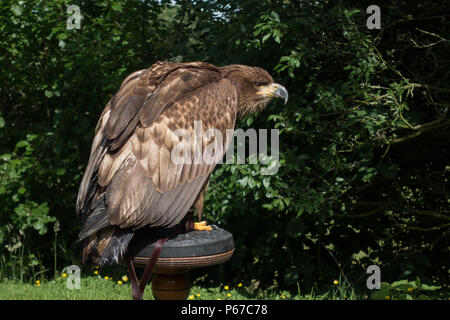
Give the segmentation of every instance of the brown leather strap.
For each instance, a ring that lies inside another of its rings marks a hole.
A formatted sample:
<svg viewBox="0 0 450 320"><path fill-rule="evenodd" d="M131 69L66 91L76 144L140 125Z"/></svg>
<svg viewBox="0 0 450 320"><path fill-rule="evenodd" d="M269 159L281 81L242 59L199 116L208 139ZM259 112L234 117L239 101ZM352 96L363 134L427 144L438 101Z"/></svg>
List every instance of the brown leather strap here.
<svg viewBox="0 0 450 320"><path fill-rule="evenodd" d="M142 293L145 289L145 287L150 279L151 275L152 275L152 271L160 255L163 246L168 239L169 238L164 238L158 240L152 252L152 256L148 262L143 274L142 278L139 284L139 289Z"/></svg>
<svg viewBox="0 0 450 320"><path fill-rule="evenodd" d="M142 300L143 298L143 292L139 292L139 288L136 275L134 266L131 258L127 255L127 260L128 272L130 276L130 279L132 291L132 296L134 300Z"/></svg>
<svg viewBox="0 0 450 320"><path fill-rule="evenodd" d="M152 271L160 255L163 246L168 239L169 238L162 238L164 239L159 239L156 243L151 256L147 264L140 282L137 282L137 278L132 260L129 256L128 259L128 269L129 271L132 290L132 295L134 300L143 300L143 293L148 282L152 274Z"/></svg>

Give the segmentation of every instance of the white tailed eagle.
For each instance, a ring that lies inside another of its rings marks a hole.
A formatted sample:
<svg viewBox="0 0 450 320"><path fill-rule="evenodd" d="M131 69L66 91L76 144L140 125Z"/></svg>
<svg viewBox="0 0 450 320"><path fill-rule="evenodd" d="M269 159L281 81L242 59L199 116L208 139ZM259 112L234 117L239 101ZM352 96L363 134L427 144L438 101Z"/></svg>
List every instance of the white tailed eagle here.
<svg viewBox="0 0 450 320"><path fill-rule="evenodd" d="M194 209L201 216L204 196L211 173L217 163L188 161L184 163L171 161L171 153L180 142L188 149L195 150L195 139L182 139L176 133L179 128L194 135L194 121L201 121L203 133L209 129L219 130L225 138L227 129L234 129L237 115L249 114L264 108L272 98L279 97L287 101L288 93L284 87L274 82L268 72L260 68L241 65L218 67L203 62L181 63L157 62L147 69L134 72L125 79L120 88L103 110L97 125L88 164L79 189L76 206L77 215L81 219L82 227L78 240L82 248L82 263L87 264L102 265L116 263L124 253L132 237L138 230L151 232L151 228L171 228L182 223L183 218L188 217L188 223L192 226ZM204 149L212 140L204 137L200 142ZM225 141L218 160L225 154L229 141Z"/></svg>

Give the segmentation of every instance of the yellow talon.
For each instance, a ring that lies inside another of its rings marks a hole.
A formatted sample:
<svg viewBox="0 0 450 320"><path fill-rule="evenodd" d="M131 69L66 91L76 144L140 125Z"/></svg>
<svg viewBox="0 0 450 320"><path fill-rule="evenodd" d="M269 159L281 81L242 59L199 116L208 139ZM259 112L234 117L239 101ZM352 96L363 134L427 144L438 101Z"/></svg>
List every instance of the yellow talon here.
<svg viewBox="0 0 450 320"><path fill-rule="evenodd" d="M199 222L195 222L194 225L194 230L203 231L210 231L213 229L210 226L206 225L206 221L203 221Z"/></svg>

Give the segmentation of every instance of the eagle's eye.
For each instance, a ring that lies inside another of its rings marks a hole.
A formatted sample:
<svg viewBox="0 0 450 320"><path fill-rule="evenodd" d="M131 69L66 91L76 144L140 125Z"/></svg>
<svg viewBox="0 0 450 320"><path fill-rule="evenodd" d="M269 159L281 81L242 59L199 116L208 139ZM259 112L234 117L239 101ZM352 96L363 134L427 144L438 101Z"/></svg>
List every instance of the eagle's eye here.
<svg viewBox="0 0 450 320"><path fill-rule="evenodd" d="M253 82L253 85L256 87L258 87L266 85L266 83L255 81L257 82Z"/></svg>

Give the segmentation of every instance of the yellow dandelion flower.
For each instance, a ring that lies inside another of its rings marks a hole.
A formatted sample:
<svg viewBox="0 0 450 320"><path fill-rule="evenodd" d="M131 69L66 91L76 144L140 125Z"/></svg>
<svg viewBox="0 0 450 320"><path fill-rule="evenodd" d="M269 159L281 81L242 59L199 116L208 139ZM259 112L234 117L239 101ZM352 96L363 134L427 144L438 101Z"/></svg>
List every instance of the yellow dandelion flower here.
<svg viewBox="0 0 450 320"><path fill-rule="evenodd" d="M216 300L223 300L221 298L217 298Z"/></svg>
<svg viewBox="0 0 450 320"><path fill-rule="evenodd" d="M122 285L124 283L120 280L118 281L117 282L118 285Z"/></svg>
<svg viewBox="0 0 450 320"><path fill-rule="evenodd" d="M68 274L64 273L63 272L62 277L67 277L67 275Z"/></svg>
<svg viewBox="0 0 450 320"><path fill-rule="evenodd" d="M238 287L242 287L242 283L238 283L240 284L237 284Z"/></svg>
<svg viewBox="0 0 450 320"><path fill-rule="evenodd" d="M99 273L98 270L95 270L94 273L96 275Z"/></svg>
<svg viewBox="0 0 450 320"><path fill-rule="evenodd" d="M339 281L338 280L334 280L333 284L336 285L340 284L339 283Z"/></svg>
<svg viewBox="0 0 450 320"><path fill-rule="evenodd" d="M36 284L39 285L40 285L40 280L36 280Z"/></svg>
<svg viewBox="0 0 450 320"><path fill-rule="evenodd" d="M122 279L124 282L128 281L128 278L125 274L122 278Z"/></svg>
<svg viewBox="0 0 450 320"><path fill-rule="evenodd" d="M104 279L108 280L110 278L107 276L105 276Z"/></svg>
<svg viewBox="0 0 450 320"><path fill-rule="evenodd" d="M195 299L194 298L194 295L190 295L189 298L191 300Z"/></svg>
<svg viewBox="0 0 450 320"><path fill-rule="evenodd" d="M228 292L227 297L231 297L232 296L230 292L229 294Z"/></svg>
<svg viewBox="0 0 450 320"><path fill-rule="evenodd" d="M225 285L227 286L224 286L225 291L226 290L229 290L229 286Z"/></svg>
<svg viewBox="0 0 450 320"><path fill-rule="evenodd" d="M40 283L35 284L38 286L40 286Z"/></svg>
<svg viewBox="0 0 450 320"><path fill-rule="evenodd" d="M201 296L200 293L196 293L198 294L195 296L200 297Z"/></svg>

